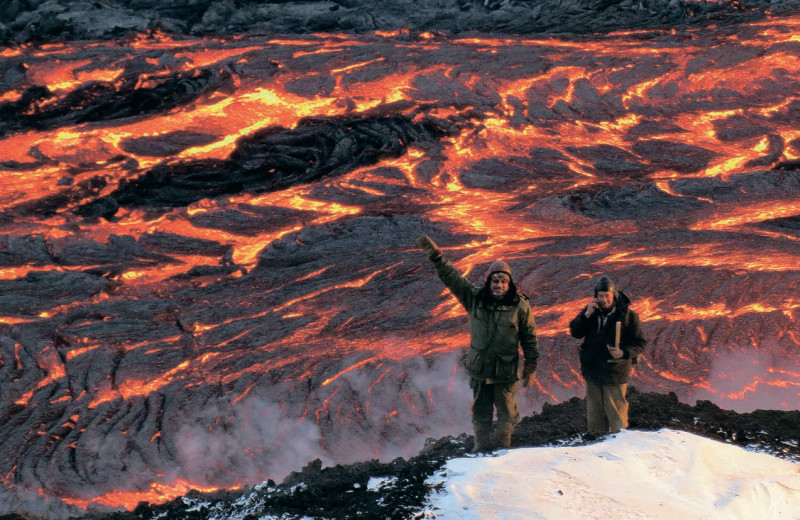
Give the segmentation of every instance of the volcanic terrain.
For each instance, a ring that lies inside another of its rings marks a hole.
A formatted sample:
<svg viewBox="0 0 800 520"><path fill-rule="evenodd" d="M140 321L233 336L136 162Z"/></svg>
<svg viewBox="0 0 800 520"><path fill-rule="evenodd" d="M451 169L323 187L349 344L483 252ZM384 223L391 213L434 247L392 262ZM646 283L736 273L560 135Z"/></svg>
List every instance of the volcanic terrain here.
<svg viewBox="0 0 800 520"><path fill-rule="evenodd" d="M505 258L534 310L541 353L537 387L519 393L525 420L515 435L514 445L539 445L579 437L583 386L568 323L590 299L596 276L608 273L632 299L649 343L634 375L636 428L679 427L795 456L800 385L800 2L575 1L571 0L337 2L13 0L0 6L0 315L0 511L54 517L134 510L139 502L164 503L191 492L235 494L270 479L290 489L300 473L406 471L411 456L424 468L470 448L469 392L460 359L468 342L466 317L415 244L416 236L428 233L467 276L479 283L490 261ZM415 508L421 490L404 492Z"/></svg>

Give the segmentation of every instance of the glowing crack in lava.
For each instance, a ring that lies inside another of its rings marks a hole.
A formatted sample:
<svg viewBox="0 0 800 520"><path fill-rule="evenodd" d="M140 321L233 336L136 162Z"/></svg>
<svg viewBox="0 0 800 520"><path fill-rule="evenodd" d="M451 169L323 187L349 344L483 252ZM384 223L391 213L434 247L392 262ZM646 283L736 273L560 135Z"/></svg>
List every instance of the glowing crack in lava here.
<svg viewBox="0 0 800 520"><path fill-rule="evenodd" d="M2 59L24 69L24 80L1 96L0 289L0 427L5 507L132 508L141 500L160 502L196 489L231 488L282 476L319 456L326 464L413 454L427 437L469 431L469 395L459 358L468 340L465 318L414 244L417 234L431 234L460 268L478 281L490 260L506 258L535 310L541 345L539 387L521 395L525 413L583 393L574 340L568 337L567 324L589 297L594 276L608 272L632 298L650 342L633 384L642 391L675 392L682 400L709 399L730 409L796 408L800 394L799 259L800 221L800 17L726 28L715 27L677 32L642 31L568 39L511 37L455 38L410 32L217 39L146 37L119 42L28 46L3 51Z"/></svg>

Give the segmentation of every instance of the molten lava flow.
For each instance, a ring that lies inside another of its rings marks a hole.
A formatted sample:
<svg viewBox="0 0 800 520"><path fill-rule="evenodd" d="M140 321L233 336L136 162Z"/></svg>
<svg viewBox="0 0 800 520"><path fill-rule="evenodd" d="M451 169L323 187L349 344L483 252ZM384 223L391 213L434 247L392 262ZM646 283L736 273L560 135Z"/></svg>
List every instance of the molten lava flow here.
<svg viewBox="0 0 800 520"><path fill-rule="evenodd" d="M487 36L464 38L413 31L178 39L160 33L112 43L68 43L1 50L0 58L20 73L0 99L0 179L0 333L1 435L21 449L0 462L4 485L24 504L27 488L80 508L102 505L131 510L139 501L163 502L195 489L209 492L282 477L316 457L327 463L414 454L425 437L469 431L470 392L464 380L462 355L469 342L467 318L414 244L418 234L430 234L459 269L479 285L491 260L506 259L535 313L541 352L537 387L520 395L525 412L583 393L571 320L590 299L596 275L610 273L642 317L649 344L633 380L638 389L673 392L685 400L704 398L735 409L796 408L800 390L798 221L800 134L796 124L800 97L800 17L787 17L738 27L667 31L633 31L575 38Z"/></svg>
<svg viewBox="0 0 800 520"><path fill-rule="evenodd" d="M220 490L216 487L201 486L181 479L176 481L171 483L151 482L148 489L143 491L113 491L93 498L83 499L64 497L59 497L66 502L84 509L94 504L117 507L121 506L132 511L140 502L148 502L154 504L162 503L187 494L191 490L210 493Z"/></svg>

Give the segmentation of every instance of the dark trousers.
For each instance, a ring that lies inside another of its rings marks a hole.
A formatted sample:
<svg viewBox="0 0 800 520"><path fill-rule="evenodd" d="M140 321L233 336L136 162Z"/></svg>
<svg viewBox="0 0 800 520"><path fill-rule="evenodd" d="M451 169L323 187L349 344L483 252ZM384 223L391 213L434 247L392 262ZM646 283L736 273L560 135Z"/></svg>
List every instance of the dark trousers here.
<svg viewBox="0 0 800 520"><path fill-rule="evenodd" d="M473 397L472 414L473 426L476 432L490 432L492 428L493 417L495 409L497 414L496 432L509 435L513 432L515 424L520 420L519 410L516 404L515 395L519 385L519 381L506 383L488 383L472 380Z"/></svg>
<svg viewBox="0 0 800 520"><path fill-rule="evenodd" d="M628 426L628 403L626 399L627 384L611 385L600 385L587 380L586 384L587 388L586 393L587 421L588 431L592 433L615 433Z"/></svg>

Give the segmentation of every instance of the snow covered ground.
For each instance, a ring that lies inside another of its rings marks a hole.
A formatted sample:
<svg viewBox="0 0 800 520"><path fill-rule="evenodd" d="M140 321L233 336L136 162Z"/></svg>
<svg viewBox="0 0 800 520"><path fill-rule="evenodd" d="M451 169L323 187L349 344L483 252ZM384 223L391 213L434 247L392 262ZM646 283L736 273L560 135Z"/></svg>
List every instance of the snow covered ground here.
<svg viewBox="0 0 800 520"><path fill-rule="evenodd" d="M433 494L422 516L426 518L448 519L532 519L563 520L570 519L729 520L733 519L764 520L800 520L800 465L765 454L754 452L684 432L664 429L656 432L624 431L592 445L501 450L493 455L453 459L428 482L432 485L442 484L442 492Z"/></svg>

